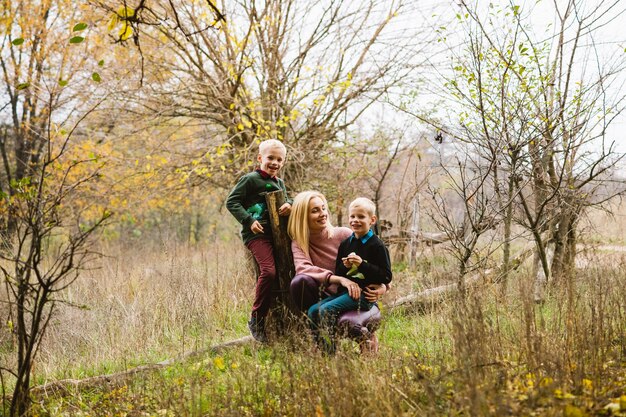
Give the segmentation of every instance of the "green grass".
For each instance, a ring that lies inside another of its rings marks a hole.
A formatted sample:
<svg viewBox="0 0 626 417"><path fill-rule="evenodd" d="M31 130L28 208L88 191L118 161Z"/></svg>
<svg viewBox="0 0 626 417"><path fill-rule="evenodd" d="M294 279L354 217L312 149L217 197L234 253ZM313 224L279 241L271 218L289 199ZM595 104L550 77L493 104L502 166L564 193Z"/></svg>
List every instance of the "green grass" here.
<svg viewBox="0 0 626 417"><path fill-rule="evenodd" d="M582 375L573 380L565 378L549 365L530 370L518 350L497 353L493 358L487 350L493 344L486 340L476 341L482 363L458 357L458 340L445 317L455 311L448 305L445 310L422 315L399 312L388 314L379 332L382 348L377 356L359 356L351 343L343 343L337 356L328 357L313 349L307 337L282 339L268 346L253 344L235 348L201 358L197 361L182 363L137 377L119 386L84 390L65 397L49 397L37 405L36 414L40 416L70 415L231 416L270 416L277 415L300 416L455 415L552 415L609 415L603 407L619 400L620 395L626 395L626 364L621 345L609 345L602 372L596 375ZM509 336L515 334L515 315L510 323L494 319L499 310L485 306L484 318ZM549 319L555 316L556 304L536 305L536 312Z"/></svg>
<svg viewBox="0 0 626 417"><path fill-rule="evenodd" d="M623 302L626 297L625 277L619 263L595 266L580 272L574 280L553 287L544 303L535 304L528 289L531 280L525 270L512 275L506 295L493 285L474 292L463 302L455 297L429 309L398 308L392 311L383 306L384 319L378 334L382 348L377 356L360 356L355 343L344 340L336 356L328 357L317 352L301 326L267 346L256 344L235 347L139 375L116 384L76 390L65 396L48 395L36 398L33 416L316 416L529 415L551 416L610 415L605 407L617 404L626 392L626 329ZM119 281L93 292L94 314L98 325L84 328L107 331L102 333L78 333L85 345L69 353L63 343L77 334L57 327L40 360L50 360L49 368L36 367L35 383L116 372L172 357L189 350L203 350L214 344L246 335L252 281L245 272L227 264L219 277L202 287L189 285L204 278L205 264L193 268L173 263L159 281L135 279L129 292L125 274L119 274ZM394 288L397 297L424 283L407 271L398 275ZM98 305L106 291L115 291L114 303ZM99 312L113 311L116 315L109 320ZM192 278L183 281L184 274L192 274ZM126 302L118 311L113 307ZM88 344L92 340L104 346Z"/></svg>

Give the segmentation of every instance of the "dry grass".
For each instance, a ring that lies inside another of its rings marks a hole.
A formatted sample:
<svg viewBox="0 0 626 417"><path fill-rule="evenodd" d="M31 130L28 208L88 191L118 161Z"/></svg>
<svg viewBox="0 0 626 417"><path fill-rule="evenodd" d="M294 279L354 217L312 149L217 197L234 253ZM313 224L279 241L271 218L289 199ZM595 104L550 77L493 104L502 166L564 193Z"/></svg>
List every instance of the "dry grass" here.
<svg viewBox="0 0 626 417"><path fill-rule="evenodd" d="M545 303L539 306L532 299L532 279L525 269L513 273L506 295L496 286L479 287L464 300L451 299L426 311L384 310L386 318L378 334L382 341L381 353L373 358L359 356L351 343L344 343L337 357L324 357L314 349L303 331L268 346L250 345L139 377L125 385L78 392L69 397L43 398L36 409L39 415L218 416L269 416L506 415L588 415L604 413L604 407L626 394L626 269L623 254L588 262L573 280L553 286ZM110 247L99 269L88 271L66 295L67 301L87 308L60 306L34 369L37 383L111 372L158 361L246 334L245 324L252 297L254 277L247 264L244 247L237 241L198 247L175 246L153 249ZM429 286L434 280L423 270L396 273L395 286L387 301L414 289ZM436 272L439 283L454 266L439 254L423 263ZM10 358L6 348L2 360Z"/></svg>
<svg viewBox="0 0 626 417"><path fill-rule="evenodd" d="M244 315L249 305L255 279L246 262L231 261L245 258L240 242L229 244L218 243L201 248L179 246L150 250L139 247L105 248L108 257L102 259L99 268L86 272L66 294L66 301L77 307L61 306L56 314L37 363L36 374L46 378L78 377L90 374L125 369L139 363L154 362L233 337L244 330Z"/></svg>

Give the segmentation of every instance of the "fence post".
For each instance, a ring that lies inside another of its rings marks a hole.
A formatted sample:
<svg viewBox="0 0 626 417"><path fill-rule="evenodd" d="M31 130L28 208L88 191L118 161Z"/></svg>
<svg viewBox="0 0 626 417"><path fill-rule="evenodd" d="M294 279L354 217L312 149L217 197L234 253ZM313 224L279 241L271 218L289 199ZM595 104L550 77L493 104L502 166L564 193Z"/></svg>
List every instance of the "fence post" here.
<svg viewBox="0 0 626 417"><path fill-rule="evenodd" d="M266 197L266 201L269 214L270 225L273 236L274 255L277 275L278 302L292 311L296 311L291 299L289 292L289 288L292 277L296 274L291 249L291 241L287 232L287 224L288 218L283 216L279 216L278 211L281 205L285 203L284 192L280 191L267 192ZM285 320L287 312L284 313L281 319Z"/></svg>

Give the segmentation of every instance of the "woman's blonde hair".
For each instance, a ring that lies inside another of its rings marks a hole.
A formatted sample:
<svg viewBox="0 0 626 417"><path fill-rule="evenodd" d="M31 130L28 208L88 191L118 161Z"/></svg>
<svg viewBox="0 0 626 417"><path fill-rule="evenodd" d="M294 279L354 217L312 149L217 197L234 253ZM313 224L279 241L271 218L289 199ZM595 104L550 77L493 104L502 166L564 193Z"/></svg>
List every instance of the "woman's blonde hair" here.
<svg viewBox="0 0 626 417"><path fill-rule="evenodd" d="M312 190L301 192L294 198L288 222L288 233L291 239L296 242L307 256L309 256L309 245L310 231L308 221L310 199L317 197L322 200L328 212L328 204L324 195L317 191ZM328 237L332 238L332 226L330 222L330 213L328 213L327 230L328 228Z"/></svg>

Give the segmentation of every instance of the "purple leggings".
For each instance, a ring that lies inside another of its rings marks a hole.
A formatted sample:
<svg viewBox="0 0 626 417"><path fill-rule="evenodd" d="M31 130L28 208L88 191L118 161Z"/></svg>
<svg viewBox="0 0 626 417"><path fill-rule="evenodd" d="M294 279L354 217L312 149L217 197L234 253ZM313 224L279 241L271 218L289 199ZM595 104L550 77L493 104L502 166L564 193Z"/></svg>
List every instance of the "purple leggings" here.
<svg viewBox="0 0 626 417"><path fill-rule="evenodd" d="M369 339L380 323L381 317L380 310L376 304L369 311L348 311L341 314L337 324L338 328L348 332L349 336L360 340ZM309 308L320 300L329 295L321 291L319 282L310 276L303 274L297 274L292 280L290 286L290 293L295 305L302 311L306 313Z"/></svg>

